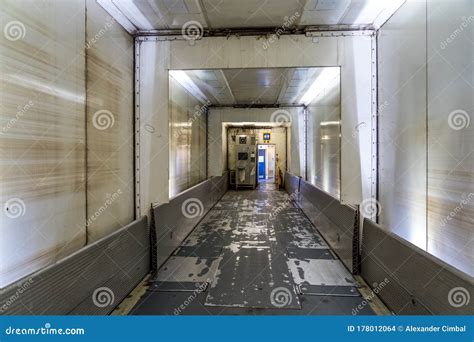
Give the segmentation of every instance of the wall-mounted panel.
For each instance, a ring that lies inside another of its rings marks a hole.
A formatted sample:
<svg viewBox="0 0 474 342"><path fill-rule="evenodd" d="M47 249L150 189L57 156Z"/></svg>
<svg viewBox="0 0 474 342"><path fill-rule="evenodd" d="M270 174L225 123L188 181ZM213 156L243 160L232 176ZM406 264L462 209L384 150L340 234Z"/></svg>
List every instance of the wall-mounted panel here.
<svg viewBox="0 0 474 342"><path fill-rule="evenodd" d="M319 188L329 193L333 196L339 199L340 195L341 141L341 118L340 95L340 84L337 82L322 91L321 95L308 109L308 168L307 181Z"/></svg>
<svg viewBox="0 0 474 342"><path fill-rule="evenodd" d="M88 242L95 241L133 220L134 214L133 125L133 55L134 39L98 5L95 0L87 0L86 56L87 60L87 214L88 218L87 225ZM96 215L104 207L108 208L102 214Z"/></svg>
<svg viewBox="0 0 474 342"><path fill-rule="evenodd" d="M136 167L138 175L138 185L137 189L139 200L137 204L138 210L142 215L148 214L152 203L166 203L169 199L169 75L170 41L154 42L141 42L137 47L136 65L138 69L137 88L139 95L136 102L137 124L139 123L139 133L136 137L139 157L136 161Z"/></svg>
<svg viewBox="0 0 474 342"><path fill-rule="evenodd" d="M85 31L85 2L81 0L61 1L9 1L2 1L0 47L1 135L1 197L2 209L0 221L0 288L79 249L86 243L85 159L85 58L84 53Z"/></svg>
<svg viewBox="0 0 474 342"><path fill-rule="evenodd" d="M169 110L170 130L170 136L169 193L170 198L206 179L206 125L207 107L200 102L188 92L172 77L170 77L170 106Z"/></svg>
<svg viewBox="0 0 474 342"><path fill-rule="evenodd" d="M395 233L421 248L426 248L426 77L426 9L423 1L408 1L378 32L379 111L379 178L380 223Z"/></svg>
<svg viewBox="0 0 474 342"><path fill-rule="evenodd" d="M448 263L474 276L474 121L474 3L469 0L448 1L438 0L431 0L427 2L428 18L427 26L428 48L428 67L427 90L428 112L427 116L428 140L427 182L428 187L427 228L427 251Z"/></svg>

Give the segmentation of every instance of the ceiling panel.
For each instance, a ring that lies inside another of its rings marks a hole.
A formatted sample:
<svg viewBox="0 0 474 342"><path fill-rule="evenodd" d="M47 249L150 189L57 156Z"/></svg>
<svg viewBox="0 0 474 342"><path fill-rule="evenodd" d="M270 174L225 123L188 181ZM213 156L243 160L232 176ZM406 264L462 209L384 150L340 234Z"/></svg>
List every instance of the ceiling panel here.
<svg viewBox="0 0 474 342"><path fill-rule="evenodd" d="M213 28L232 28L255 27L277 27L283 25L287 19L297 13L301 15L305 0L295 0L291 1L285 0L241 0L237 1L223 0L203 0L202 3L208 19L209 26Z"/></svg>
<svg viewBox="0 0 474 342"><path fill-rule="evenodd" d="M133 31L123 23L128 20L138 31L144 31L166 29L180 29L191 22L204 29L282 27L289 28L294 27L334 25L342 24L347 25L380 25L397 10L405 0L242 0L96 0L130 32Z"/></svg>
<svg viewBox="0 0 474 342"><path fill-rule="evenodd" d="M188 91L192 93L198 88L197 95L202 94L214 105L228 106L239 105L302 105L301 99L316 82L321 83L324 77L320 77L324 70L333 68L251 68L247 69L199 70L186 70L181 72L186 74L193 84L182 83L189 87ZM321 102L326 95L322 94L315 94L314 101Z"/></svg>

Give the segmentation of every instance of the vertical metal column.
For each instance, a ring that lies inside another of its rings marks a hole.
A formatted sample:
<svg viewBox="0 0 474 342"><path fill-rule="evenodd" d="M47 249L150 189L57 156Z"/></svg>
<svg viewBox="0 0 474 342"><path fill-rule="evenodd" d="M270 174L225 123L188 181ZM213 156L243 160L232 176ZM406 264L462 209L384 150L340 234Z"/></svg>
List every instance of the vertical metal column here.
<svg viewBox="0 0 474 342"><path fill-rule="evenodd" d="M134 91L135 110L134 131L134 167L135 173L135 214L136 218L141 217L140 189L140 40L137 38L135 38L134 53L135 70Z"/></svg>
<svg viewBox="0 0 474 342"><path fill-rule="evenodd" d="M304 119L304 178L307 182L308 178L308 111L307 107L304 107L303 111Z"/></svg>
<svg viewBox="0 0 474 342"><path fill-rule="evenodd" d="M206 117L206 137L205 141L206 147L206 179L210 178L209 177L209 108L207 104L205 113Z"/></svg>
<svg viewBox="0 0 474 342"><path fill-rule="evenodd" d="M371 118L371 199L377 202L379 198L378 193L378 97L377 86L378 88L377 79L378 79L377 72L377 32L374 32L371 36L371 111L372 109ZM374 212L371 219L375 222L378 222L378 213Z"/></svg>

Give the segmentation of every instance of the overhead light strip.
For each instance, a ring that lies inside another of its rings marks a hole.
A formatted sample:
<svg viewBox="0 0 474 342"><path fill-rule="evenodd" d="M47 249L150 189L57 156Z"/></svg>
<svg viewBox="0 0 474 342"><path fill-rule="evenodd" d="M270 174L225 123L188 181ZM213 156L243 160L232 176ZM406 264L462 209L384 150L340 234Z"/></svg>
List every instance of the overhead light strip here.
<svg viewBox="0 0 474 342"><path fill-rule="evenodd" d="M323 69L323 70L309 88L306 92L301 98L299 102L303 104L304 106L308 106L315 98L325 90L327 86L331 84L334 79L339 77L339 72L340 72L338 67L328 67Z"/></svg>
<svg viewBox="0 0 474 342"><path fill-rule="evenodd" d="M171 77L172 77L192 95L197 99L203 103L206 104L210 103L209 99L206 96L200 89L192 80L186 73L185 71L181 70L170 70L169 73Z"/></svg>

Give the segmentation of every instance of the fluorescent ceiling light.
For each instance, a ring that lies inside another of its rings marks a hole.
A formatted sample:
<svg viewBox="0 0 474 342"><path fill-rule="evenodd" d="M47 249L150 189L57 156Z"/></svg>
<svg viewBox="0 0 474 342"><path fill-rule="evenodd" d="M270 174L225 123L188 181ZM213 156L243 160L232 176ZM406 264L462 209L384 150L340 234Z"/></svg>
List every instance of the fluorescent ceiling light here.
<svg viewBox="0 0 474 342"><path fill-rule="evenodd" d="M185 71L181 70L170 70L169 73L171 77L172 77L191 94L200 101L205 104L210 102L208 99L200 89L192 80L186 73Z"/></svg>
<svg viewBox="0 0 474 342"><path fill-rule="evenodd" d="M308 106L318 95L322 93L325 89L335 78L339 78L339 67L328 67L323 69L323 70L316 79L303 96L300 101L304 106Z"/></svg>

